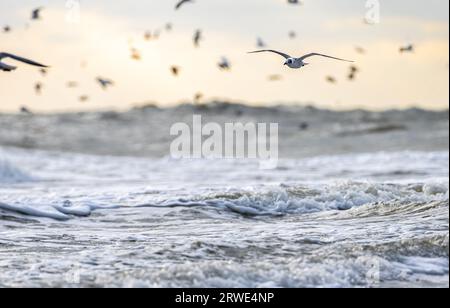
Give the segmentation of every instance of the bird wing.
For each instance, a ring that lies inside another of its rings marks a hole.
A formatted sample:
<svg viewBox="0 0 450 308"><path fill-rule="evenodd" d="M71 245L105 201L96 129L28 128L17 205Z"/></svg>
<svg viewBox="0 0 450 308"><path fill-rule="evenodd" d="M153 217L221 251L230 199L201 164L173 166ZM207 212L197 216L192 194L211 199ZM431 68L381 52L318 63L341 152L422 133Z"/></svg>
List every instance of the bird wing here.
<svg viewBox="0 0 450 308"><path fill-rule="evenodd" d="M286 59L288 59L292 57L287 54L274 50L260 50L258 51L249 52L250 54L257 53L268 52L275 53L285 58Z"/></svg>
<svg viewBox="0 0 450 308"><path fill-rule="evenodd" d="M41 67L49 67L45 65L44 65L28 59L17 56L12 54L6 53L0 53L0 60L4 59L5 58L10 58L17 61L25 63L31 65Z"/></svg>
<svg viewBox="0 0 450 308"><path fill-rule="evenodd" d="M182 0L180 1L176 4L176 5L175 9L177 10L181 8L181 6L182 6L187 2L191 2L188 0Z"/></svg>
<svg viewBox="0 0 450 308"><path fill-rule="evenodd" d="M341 61L350 62L355 62L353 61L347 60L335 57L329 56L324 54L316 53L312 53L305 55L298 59L302 61L310 57L316 56L320 56L323 57L337 60Z"/></svg>

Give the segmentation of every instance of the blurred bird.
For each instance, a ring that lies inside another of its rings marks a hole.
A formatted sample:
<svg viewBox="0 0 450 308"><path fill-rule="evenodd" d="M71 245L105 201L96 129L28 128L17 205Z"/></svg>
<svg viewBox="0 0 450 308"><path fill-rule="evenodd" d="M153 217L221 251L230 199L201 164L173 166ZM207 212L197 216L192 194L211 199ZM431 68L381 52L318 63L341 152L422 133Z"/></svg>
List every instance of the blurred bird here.
<svg viewBox="0 0 450 308"><path fill-rule="evenodd" d="M38 71L40 72L42 76L46 76L48 73L47 69L43 68L42 68Z"/></svg>
<svg viewBox="0 0 450 308"><path fill-rule="evenodd" d="M303 5L303 1L299 0L287 0L288 4L301 5Z"/></svg>
<svg viewBox="0 0 450 308"><path fill-rule="evenodd" d="M40 20L41 18L41 12L44 8L42 7L38 7L40 8L37 8L32 11L31 18L33 20Z"/></svg>
<svg viewBox="0 0 450 308"><path fill-rule="evenodd" d="M146 41L150 41L153 37L153 36L151 32L152 31L146 31L144 34L144 38Z"/></svg>
<svg viewBox="0 0 450 308"><path fill-rule="evenodd" d="M258 37L257 40L257 47L260 48L266 48L267 46L263 39L260 37Z"/></svg>
<svg viewBox="0 0 450 308"><path fill-rule="evenodd" d="M24 63L34 66L42 67L44 68L48 67L48 66L38 63L28 59L24 58L8 53L1 53L0 51L0 70L9 72L17 69L17 67L16 66L12 66L2 62L3 59L7 59L8 58Z"/></svg>
<svg viewBox="0 0 450 308"><path fill-rule="evenodd" d="M140 52L135 48L131 48L131 59L138 61L140 61L142 58Z"/></svg>
<svg viewBox="0 0 450 308"><path fill-rule="evenodd" d="M20 108L20 113L28 115L31 115L32 113L27 107L23 106L21 107Z"/></svg>
<svg viewBox="0 0 450 308"><path fill-rule="evenodd" d="M352 61L351 61L326 55L325 54L315 53L311 53L298 58L291 57L290 55L278 51L272 50L260 50L258 51L250 52L250 54L257 53L269 52L277 54L285 58L286 60L284 64L293 69L298 69L303 67L309 64L309 63L304 62L306 59L311 57L318 56L346 62L354 62Z"/></svg>
<svg viewBox="0 0 450 308"><path fill-rule="evenodd" d="M40 95L42 94L43 84L39 82L35 83L35 84L34 88L36 95Z"/></svg>
<svg viewBox="0 0 450 308"><path fill-rule="evenodd" d="M11 32L11 27L7 25L3 27L3 31L4 33L8 33Z"/></svg>
<svg viewBox="0 0 450 308"><path fill-rule="evenodd" d="M326 79L327 82L332 84L336 84L337 82L336 78L332 76L327 76Z"/></svg>
<svg viewBox="0 0 450 308"><path fill-rule="evenodd" d="M355 80L356 76L356 74L359 72L359 68L353 65L354 66L350 66L350 71L348 75L348 79L351 81Z"/></svg>
<svg viewBox="0 0 450 308"><path fill-rule="evenodd" d="M78 87L78 82L74 81L70 81L66 83L66 86L69 88L74 88Z"/></svg>
<svg viewBox="0 0 450 308"><path fill-rule="evenodd" d="M194 3L194 1L192 0L182 0L178 2L175 7L175 10L179 10L183 5L184 7L184 4L190 3Z"/></svg>
<svg viewBox="0 0 450 308"><path fill-rule="evenodd" d="M365 54L366 52L366 50L364 48L357 46L356 45L355 50L358 54Z"/></svg>
<svg viewBox="0 0 450 308"><path fill-rule="evenodd" d="M414 45L410 44L406 46L400 47L399 52L402 53L410 53L414 52L415 48L414 49Z"/></svg>
<svg viewBox="0 0 450 308"><path fill-rule="evenodd" d="M202 32L201 30L197 30L194 35L193 42L194 40L194 45L195 47L199 47L200 43L200 42L203 38L202 36Z"/></svg>
<svg viewBox="0 0 450 308"><path fill-rule="evenodd" d="M170 69L172 73L172 75L174 75L176 77L179 75L180 69L178 66L172 66Z"/></svg>
<svg viewBox="0 0 450 308"><path fill-rule="evenodd" d="M85 102L89 100L89 96L85 95L83 95L79 97L79 101L81 102Z"/></svg>
<svg viewBox="0 0 450 308"><path fill-rule="evenodd" d="M297 33L294 31L290 31L288 34L289 38L291 39L295 39L297 37Z"/></svg>
<svg viewBox="0 0 450 308"><path fill-rule="evenodd" d="M110 87L114 85L114 82L112 80L100 77L99 77L96 79L98 83L102 88L102 89L106 90Z"/></svg>
<svg viewBox="0 0 450 308"><path fill-rule="evenodd" d="M277 74L272 74L274 75L269 75L268 80L274 82L274 81L278 81L282 80L282 76Z"/></svg>
<svg viewBox="0 0 450 308"><path fill-rule="evenodd" d="M218 67L222 70L229 71L231 69L231 65L229 61L226 57L222 57L221 61L218 63Z"/></svg>
<svg viewBox="0 0 450 308"><path fill-rule="evenodd" d="M204 96L201 92L197 92L194 96L194 104L196 104L200 103Z"/></svg>

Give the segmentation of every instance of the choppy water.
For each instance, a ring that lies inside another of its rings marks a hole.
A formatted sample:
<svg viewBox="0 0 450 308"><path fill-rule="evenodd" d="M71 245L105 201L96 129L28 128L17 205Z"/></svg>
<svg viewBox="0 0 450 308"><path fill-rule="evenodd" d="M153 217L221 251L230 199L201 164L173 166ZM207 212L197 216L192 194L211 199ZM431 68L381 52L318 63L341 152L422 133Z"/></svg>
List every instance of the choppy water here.
<svg viewBox="0 0 450 308"><path fill-rule="evenodd" d="M297 112L296 117L280 110L278 116L284 120L280 133L292 141L290 146L285 142L282 158L276 170L259 170L257 161L175 160L163 157L166 134L155 134L148 148L142 148L144 141L130 132L154 120L147 109L116 115L103 123L97 114L50 116L0 116L0 127L16 126L16 131L0 132L0 148L0 286L50 286L203 287L366 287L414 286L449 287L449 180L448 113L430 113L418 111L393 112L384 114L361 112L336 114L318 110ZM312 127L303 135L293 123L304 116L304 112L312 112L317 115L306 117ZM393 123L402 129L367 129L367 118L376 119L377 126L394 127ZM246 108L245 117L259 119L266 110ZM185 111L159 111L169 118L178 119ZM95 124L96 118L98 134L82 136L82 132ZM333 145L340 142L348 145L331 154ZM120 125L124 118L134 118L128 124L128 131ZM106 137L113 126L114 141ZM125 145L119 152L119 140ZM207 112L212 119L220 116ZM152 151L161 151L149 158ZM35 125L45 127L40 132ZM328 119L322 126L319 120ZM103 152L119 156L107 156Z"/></svg>

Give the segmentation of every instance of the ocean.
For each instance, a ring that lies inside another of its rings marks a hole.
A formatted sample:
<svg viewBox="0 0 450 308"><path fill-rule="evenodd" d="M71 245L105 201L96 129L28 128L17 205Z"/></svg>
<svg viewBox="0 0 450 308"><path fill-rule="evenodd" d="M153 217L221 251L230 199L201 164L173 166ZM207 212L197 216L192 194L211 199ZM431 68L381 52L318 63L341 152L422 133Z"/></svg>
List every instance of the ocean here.
<svg viewBox="0 0 450 308"><path fill-rule="evenodd" d="M215 102L209 105L161 108L151 105L135 108L126 112L113 111L55 114L0 114L0 287L281 287L449 287L449 111L435 112L415 109L374 112L361 110L335 111L299 106L252 107L236 104ZM200 114L207 122L279 123L279 160L277 168L263 171L255 160L209 159L175 159L170 156L170 126L176 122L192 122L192 114Z"/></svg>

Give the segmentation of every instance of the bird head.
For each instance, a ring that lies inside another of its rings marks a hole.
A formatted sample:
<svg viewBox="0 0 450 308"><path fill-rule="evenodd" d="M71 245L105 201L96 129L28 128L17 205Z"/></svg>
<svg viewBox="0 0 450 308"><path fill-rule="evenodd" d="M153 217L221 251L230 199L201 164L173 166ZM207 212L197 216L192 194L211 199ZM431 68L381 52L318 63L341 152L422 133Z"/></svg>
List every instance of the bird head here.
<svg viewBox="0 0 450 308"><path fill-rule="evenodd" d="M284 64L285 65L292 65L294 63L294 59L290 58L286 60Z"/></svg>

